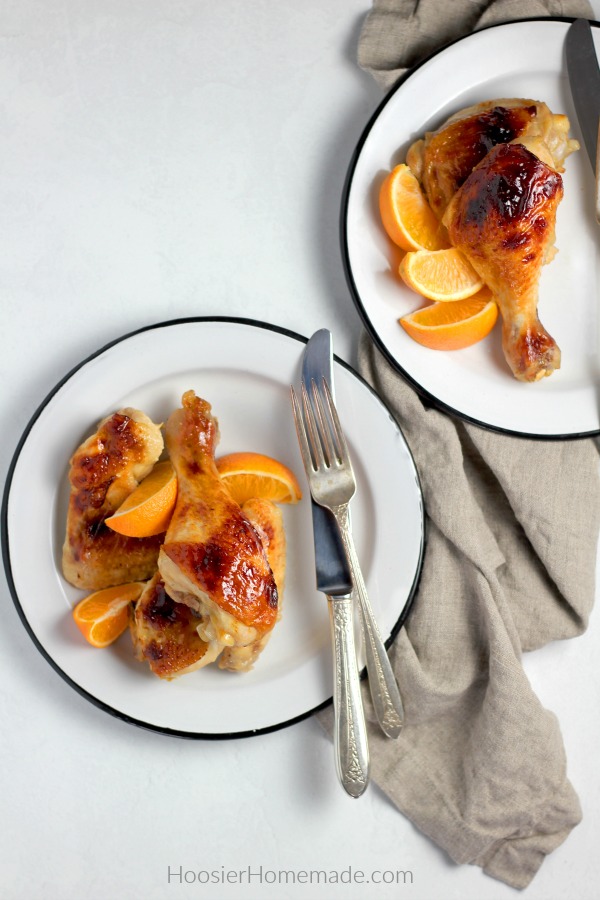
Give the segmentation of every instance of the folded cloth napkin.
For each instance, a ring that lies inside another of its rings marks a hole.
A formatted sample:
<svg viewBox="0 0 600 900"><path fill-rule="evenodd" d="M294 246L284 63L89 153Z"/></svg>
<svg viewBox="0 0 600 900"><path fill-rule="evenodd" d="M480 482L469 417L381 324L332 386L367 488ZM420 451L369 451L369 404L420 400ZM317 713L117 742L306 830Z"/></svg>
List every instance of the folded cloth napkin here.
<svg viewBox="0 0 600 900"><path fill-rule="evenodd" d="M534 441L493 433L449 416L427 405L388 363L365 335L359 347L359 370L393 412L413 452L422 483L427 514L427 543L422 576L413 609L390 654L405 702L406 724L397 742L385 738L378 728L366 686L363 691L369 731L373 778L400 810L457 862L480 865L485 872L517 888L525 888L547 856L582 818L578 798L566 775L565 755L558 722L538 701L522 668L521 653L581 633L586 627L595 595L595 568L600 516L600 487L597 446L592 439L568 442ZM491 20L492 14L527 15L543 12L590 14L587 3L549 3L501 0L496 3L388 0L376 0L360 40L360 56L384 83L434 47L434 42ZM321 722L331 731L332 711L320 713ZM397 35L398 49L394 54L389 35Z"/></svg>

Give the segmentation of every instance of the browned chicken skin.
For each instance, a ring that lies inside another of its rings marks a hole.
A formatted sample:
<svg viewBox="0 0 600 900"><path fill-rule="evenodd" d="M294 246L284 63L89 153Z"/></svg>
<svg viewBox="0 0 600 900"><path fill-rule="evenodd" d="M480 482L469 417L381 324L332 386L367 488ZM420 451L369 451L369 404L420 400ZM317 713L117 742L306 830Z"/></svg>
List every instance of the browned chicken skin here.
<svg viewBox="0 0 600 900"><path fill-rule="evenodd" d="M214 461L214 453L218 438L218 426L207 403L189 390L183 397L183 407L171 415L166 426L167 448L178 478L177 504L159 556L159 569L168 594L176 601L188 604L201 617L198 632L216 654L226 647L248 647L273 628L278 616L278 595L276 583L258 534L220 479Z"/></svg>
<svg viewBox="0 0 600 900"><path fill-rule="evenodd" d="M538 380L560 367L560 350L539 320L537 312L539 279L548 246L553 244L556 210L563 194L562 177L519 143L494 147L473 171L453 197L443 219L453 245L461 250L492 291L501 311L503 322L503 349L507 361L517 379L530 382Z"/></svg>
<svg viewBox="0 0 600 900"><path fill-rule="evenodd" d="M259 536L274 577L278 595L277 622L281 616L281 608L284 590L286 566L286 540L282 512L274 503L266 499L252 498L243 504L242 511L256 530ZM255 641L246 646L225 647L219 659L219 668L245 672L251 668L270 638L273 630L269 630Z"/></svg>
<svg viewBox="0 0 600 900"><path fill-rule="evenodd" d="M452 197L476 166L495 145L512 141L526 130L536 113L535 105L509 108L497 106L464 118L454 117L436 132L430 134L418 145L414 145L408 159L412 168L420 164L420 177L431 206L439 219L441 219ZM416 152L422 153L422 161L417 165Z"/></svg>
<svg viewBox="0 0 600 900"><path fill-rule="evenodd" d="M552 114L545 103L524 99L502 99L480 103L455 113L438 129L411 145L407 155L407 163L421 183L434 212L441 220L451 199L473 170L494 146L514 142L521 143L545 162L560 172L564 171L564 159L579 146L577 142L568 138L569 122L566 116Z"/></svg>
<svg viewBox="0 0 600 900"><path fill-rule="evenodd" d="M161 536L141 539L119 535L104 524L106 518L114 513L124 500L150 471L162 452L163 442L159 428L141 411L127 408L105 418L99 425L97 431L78 448L71 458L69 476L71 487L62 560L63 574L70 583L81 589L95 590L132 581L142 581L152 576L156 568Z"/></svg>
<svg viewBox="0 0 600 900"><path fill-rule="evenodd" d="M130 620L130 631L137 658L148 663L153 673L161 678L169 679L195 670L214 660L215 654L210 652L209 644L198 636L197 628L200 621L199 616L188 605L175 602L167 593L159 572L149 582L137 602L133 605Z"/></svg>
<svg viewBox="0 0 600 900"><path fill-rule="evenodd" d="M434 132L412 145L407 154L407 163L421 182L432 208L447 230L450 243L462 251L493 293L503 318L503 348L506 359L516 379L531 382L548 375L560 367L560 352L554 340L540 323L537 312L539 279L542 265L554 256L556 210L563 194L561 173L565 158L580 146L568 137L569 121L565 116L552 114L546 104L531 100L506 99L481 103L457 113Z"/></svg>

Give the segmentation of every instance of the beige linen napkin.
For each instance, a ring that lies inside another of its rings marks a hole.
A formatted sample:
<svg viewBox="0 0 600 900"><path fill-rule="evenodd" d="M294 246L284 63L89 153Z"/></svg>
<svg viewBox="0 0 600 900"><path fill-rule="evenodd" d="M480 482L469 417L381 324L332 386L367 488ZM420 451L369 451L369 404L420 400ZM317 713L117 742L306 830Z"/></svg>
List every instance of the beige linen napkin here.
<svg viewBox="0 0 600 900"><path fill-rule="evenodd" d="M569 442L534 441L496 434L448 416L425 404L363 335L359 351L359 370L389 407L399 423L412 450L421 477L428 520L425 562L412 613L389 653L405 700L406 725L398 741L387 740L378 729L366 687L364 691L374 780L405 815L459 863L472 863L515 888L525 888L547 855L562 842L581 817L580 803L567 777L563 744L557 719L539 703L522 668L521 655L550 641L579 635L587 625L595 594L595 566L600 514L600 488L597 447L592 439ZM361 37L359 57L385 83L441 40L502 13L524 16L543 12L591 14L587 3L548 3L501 0L497 3L376 0ZM331 709L320 714L321 722L331 731ZM395 53L390 35L397 35L398 49Z"/></svg>
<svg viewBox="0 0 600 900"><path fill-rule="evenodd" d="M360 66L371 74L383 88L389 88L410 68L435 50L452 41L479 28L512 20L551 15L594 18L593 10L587 0L374 0L372 9L365 20L360 37L358 49L358 61Z"/></svg>

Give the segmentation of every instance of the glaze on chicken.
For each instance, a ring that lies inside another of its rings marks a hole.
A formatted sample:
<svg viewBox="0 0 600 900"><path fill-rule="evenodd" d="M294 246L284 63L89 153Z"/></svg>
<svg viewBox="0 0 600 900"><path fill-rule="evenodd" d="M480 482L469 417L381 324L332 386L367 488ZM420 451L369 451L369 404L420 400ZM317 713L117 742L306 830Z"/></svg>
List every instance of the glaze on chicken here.
<svg viewBox="0 0 600 900"><path fill-rule="evenodd" d="M163 451L163 441L159 426L154 424L143 412L126 407L102 420L95 433L76 450L70 461L69 480L71 485L62 560L63 576L78 589L96 590L133 581L144 581L155 573L162 536L147 538L130 538L116 533L105 525L105 519L113 514L144 477L149 473Z"/></svg>
<svg viewBox="0 0 600 900"><path fill-rule="evenodd" d="M242 505L242 511L258 533L276 584L278 601L276 622L281 618L283 594L284 594L286 566L286 538L281 510L270 500L258 498L251 498ZM249 671L271 637L272 628L248 645L237 645L225 647L219 658L218 664L220 668L235 671Z"/></svg>
<svg viewBox="0 0 600 900"><path fill-rule="evenodd" d="M160 573L156 573L132 608L130 619L130 631L137 659L148 663L152 672L160 678L169 679L191 672L213 661L218 651L217 647L212 647L200 637L197 630L201 620L198 614L188 605L176 602L167 592Z"/></svg>
<svg viewBox="0 0 600 900"><path fill-rule="evenodd" d="M440 221L451 199L473 170L496 145L517 142L524 145L545 162L560 172L564 171L564 159L579 146L577 142L568 138L569 121L566 116L552 114L546 104L532 100L502 99L480 103L455 113L438 129L413 144L407 153L407 163L422 185L430 205Z"/></svg>
<svg viewBox="0 0 600 900"><path fill-rule="evenodd" d="M443 219L453 245L461 250L492 291L502 316L504 355L516 378L528 382L537 381L560 367L560 349L539 320L537 312L539 278L548 248L553 245L556 209L563 195L562 176L519 143L494 147L473 171L452 199Z"/></svg>

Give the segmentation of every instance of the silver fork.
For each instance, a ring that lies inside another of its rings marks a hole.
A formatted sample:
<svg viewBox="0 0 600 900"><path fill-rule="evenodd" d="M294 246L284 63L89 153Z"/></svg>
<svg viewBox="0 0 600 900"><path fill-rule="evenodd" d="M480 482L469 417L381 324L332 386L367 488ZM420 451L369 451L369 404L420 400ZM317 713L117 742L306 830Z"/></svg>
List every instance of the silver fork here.
<svg viewBox="0 0 600 900"><path fill-rule="evenodd" d="M321 387L311 381L312 404L304 382L301 386L302 411L292 388L292 403L302 457L313 499L333 513L338 524L350 567L362 625L370 690L378 722L387 737L397 738L402 727L404 715L401 697L369 600L349 525L349 503L356 490L356 482L346 442L328 384L324 378Z"/></svg>

